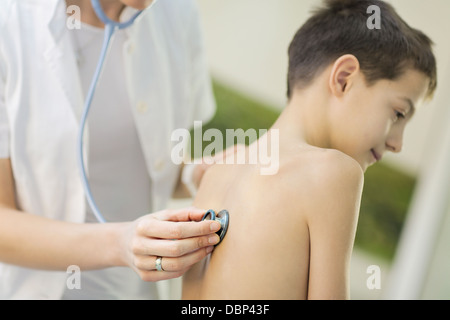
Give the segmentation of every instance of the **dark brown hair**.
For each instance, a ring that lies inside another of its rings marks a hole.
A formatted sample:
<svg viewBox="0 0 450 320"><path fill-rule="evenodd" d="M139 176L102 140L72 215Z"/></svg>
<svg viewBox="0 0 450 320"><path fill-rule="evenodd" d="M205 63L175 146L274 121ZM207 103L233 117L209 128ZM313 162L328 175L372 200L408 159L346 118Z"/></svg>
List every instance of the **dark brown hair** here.
<svg viewBox="0 0 450 320"><path fill-rule="evenodd" d="M294 89L307 87L320 72L342 55L347 54L352 54L359 60L360 68L366 79L368 85L374 84L378 80L385 79L394 80L403 74L406 69L412 68L424 73L430 80L427 96L431 97L436 89L437 81L436 61L432 49L432 41L422 32L412 28L399 16L391 5L381 0L325 0L323 6L315 10L313 14L297 32L289 47L288 89L287 94L290 99ZM369 6L374 5L380 7L381 29L369 29L366 22L372 14L367 12Z"/></svg>

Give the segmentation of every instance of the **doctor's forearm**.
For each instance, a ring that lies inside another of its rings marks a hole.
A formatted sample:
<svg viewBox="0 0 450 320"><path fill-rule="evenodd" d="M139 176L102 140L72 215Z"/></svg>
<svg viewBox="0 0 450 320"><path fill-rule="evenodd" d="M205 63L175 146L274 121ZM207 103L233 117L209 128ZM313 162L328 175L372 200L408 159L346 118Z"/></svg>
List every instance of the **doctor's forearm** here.
<svg viewBox="0 0 450 320"><path fill-rule="evenodd" d="M49 270L66 270L69 265L77 265L83 270L103 268L115 265L122 265L119 251L118 234L122 228L120 224L78 224L52 220L19 211L12 208L0 207L0 255L0 261L25 267Z"/></svg>

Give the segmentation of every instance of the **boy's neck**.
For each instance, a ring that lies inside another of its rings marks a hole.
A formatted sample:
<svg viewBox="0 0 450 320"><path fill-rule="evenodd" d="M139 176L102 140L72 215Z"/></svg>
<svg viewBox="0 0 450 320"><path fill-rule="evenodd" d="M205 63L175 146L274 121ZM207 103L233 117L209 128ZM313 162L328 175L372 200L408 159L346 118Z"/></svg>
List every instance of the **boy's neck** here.
<svg viewBox="0 0 450 320"><path fill-rule="evenodd" d="M294 93L292 97L283 111L271 128L272 129L278 129L280 134L280 144L291 145L306 144L323 148L328 148L330 144L329 140L328 119L328 115L326 107L326 99L322 91L318 88L313 87L302 91Z"/></svg>

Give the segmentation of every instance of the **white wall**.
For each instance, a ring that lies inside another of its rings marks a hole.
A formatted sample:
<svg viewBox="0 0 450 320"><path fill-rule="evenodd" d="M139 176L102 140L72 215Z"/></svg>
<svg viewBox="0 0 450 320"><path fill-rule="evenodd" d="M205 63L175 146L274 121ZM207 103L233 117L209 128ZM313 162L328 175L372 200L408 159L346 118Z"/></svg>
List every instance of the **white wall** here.
<svg viewBox="0 0 450 320"><path fill-rule="evenodd" d="M280 108L285 106L287 60L287 48L293 36L302 23L307 19L313 7L320 4L318 0L198 0L202 18L211 72L218 79L238 90ZM438 71L446 70L450 62L450 39L449 35L450 25L450 0L390 0L401 16L412 26L422 30L433 39L438 63ZM428 143L436 143L429 138L436 136L433 123L439 118L440 110L448 106L437 104L432 102L417 113L405 133L403 153L396 155L387 155L386 161L403 170L412 174L417 174L424 159L424 151ZM439 86L435 101L442 95L448 95L449 82L439 72Z"/></svg>

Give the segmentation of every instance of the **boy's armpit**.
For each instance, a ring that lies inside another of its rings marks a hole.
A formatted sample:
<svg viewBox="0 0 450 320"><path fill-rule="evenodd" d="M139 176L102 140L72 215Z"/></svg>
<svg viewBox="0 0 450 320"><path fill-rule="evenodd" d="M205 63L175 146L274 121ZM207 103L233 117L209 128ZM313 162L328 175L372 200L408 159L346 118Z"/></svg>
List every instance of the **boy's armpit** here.
<svg viewBox="0 0 450 320"><path fill-rule="evenodd" d="M309 200L306 207L307 220L310 236L310 264L308 294L309 299L345 299L349 297L348 270L355 236L363 185L363 173L358 163L351 158L339 152L332 152L323 163L318 164L317 176L309 189Z"/></svg>

